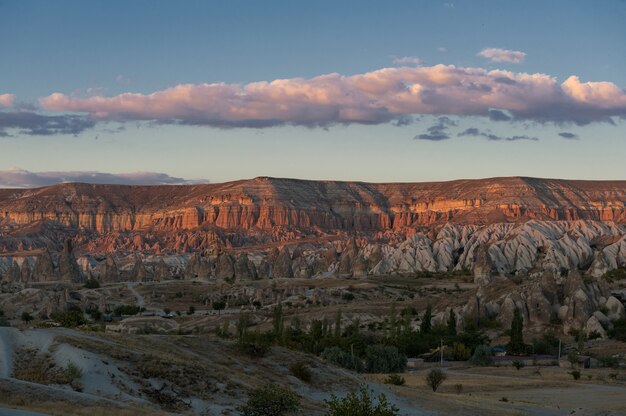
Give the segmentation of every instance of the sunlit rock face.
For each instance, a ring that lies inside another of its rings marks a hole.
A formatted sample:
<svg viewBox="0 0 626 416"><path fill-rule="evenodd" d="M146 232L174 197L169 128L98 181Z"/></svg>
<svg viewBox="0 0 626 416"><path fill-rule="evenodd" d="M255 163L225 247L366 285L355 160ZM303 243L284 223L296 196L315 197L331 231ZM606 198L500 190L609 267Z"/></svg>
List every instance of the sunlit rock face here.
<svg viewBox="0 0 626 416"><path fill-rule="evenodd" d="M374 184L357 182L311 181L262 177L221 184L174 186L131 186L64 184L36 189L0 189L0 272L5 280L76 281L91 275L104 281L162 279L172 276L208 279L291 277L307 278L325 275L363 276L377 274L472 272L475 283L488 284L498 275L540 276L544 272L576 271L596 277L626 264L626 181L570 181L513 177L431 183L398 183Z"/></svg>
<svg viewBox="0 0 626 416"><path fill-rule="evenodd" d="M260 177L255 179L219 184L176 186L131 186L64 184L44 188L24 190L0 190L0 219L3 227L20 226L42 221L53 221L74 228L95 231L99 233L146 230L188 230L203 226L212 226L224 230L263 230L268 233L276 227L318 228L324 230L372 231L431 225L452 222L459 224L485 224L497 222L517 222L531 219L571 221L581 219L626 223L626 181L568 181L513 177L433 183L400 183L374 184L355 182L309 181Z"/></svg>

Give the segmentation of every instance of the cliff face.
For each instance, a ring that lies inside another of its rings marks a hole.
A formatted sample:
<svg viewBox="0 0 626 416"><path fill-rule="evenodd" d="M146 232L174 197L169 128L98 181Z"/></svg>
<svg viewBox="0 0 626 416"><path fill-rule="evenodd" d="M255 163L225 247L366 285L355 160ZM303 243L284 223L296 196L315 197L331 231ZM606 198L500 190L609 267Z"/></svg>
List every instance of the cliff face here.
<svg viewBox="0 0 626 416"><path fill-rule="evenodd" d="M172 231L189 230L202 226L212 226L225 230L247 231L252 229L270 231L278 226L329 231L383 231L453 222L459 224L485 224L497 222L520 222L532 219L549 220L592 220L626 223L626 181L570 181L514 177L430 183L395 183L375 184L355 182L309 181L260 177L255 179L219 184L183 186L132 186L69 184L26 190L0 190L0 228L8 230L42 221L51 221L73 228L101 233L153 230Z"/></svg>

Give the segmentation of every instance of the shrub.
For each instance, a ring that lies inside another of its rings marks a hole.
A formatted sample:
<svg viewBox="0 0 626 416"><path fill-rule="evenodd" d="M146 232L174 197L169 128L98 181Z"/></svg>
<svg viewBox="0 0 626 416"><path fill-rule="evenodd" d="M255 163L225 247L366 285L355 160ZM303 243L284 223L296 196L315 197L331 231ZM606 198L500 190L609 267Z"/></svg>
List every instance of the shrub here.
<svg viewBox="0 0 626 416"><path fill-rule="evenodd" d="M427 374L426 379L426 384L435 392L443 382L446 378L445 373L438 369L433 369Z"/></svg>
<svg viewBox="0 0 626 416"><path fill-rule="evenodd" d="M469 360L471 364L481 366L485 366L492 365L493 361L490 348L486 345L480 345L476 347L473 355Z"/></svg>
<svg viewBox="0 0 626 416"><path fill-rule="evenodd" d="M268 343L263 342L256 340L248 340L238 343L238 346L241 351L247 355L254 358L262 358L270 351L271 347Z"/></svg>
<svg viewBox="0 0 626 416"><path fill-rule="evenodd" d="M91 278L87 280L84 285L84 288L89 289L97 289L101 287L99 281L93 278Z"/></svg>
<svg viewBox="0 0 626 416"><path fill-rule="evenodd" d="M294 376L303 381L308 383L311 381L312 375L310 369L306 363L299 361L292 363L289 367L289 372Z"/></svg>
<svg viewBox="0 0 626 416"><path fill-rule="evenodd" d="M578 370L574 370L569 373L570 374L571 374L574 379L575 380L579 380L581 376L581 372Z"/></svg>
<svg viewBox="0 0 626 416"><path fill-rule="evenodd" d="M619 358L615 356L601 356L603 357L598 357L598 361L599 361L601 366L604 367L618 368L619 366Z"/></svg>
<svg viewBox="0 0 626 416"><path fill-rule="evenodd" d="M72 362L69 362L65 368L64 373L66 378L70 383L79 379L83 377L83 373L82 369Z"/></svg>
<svg viewBox="0 0 626 416"><path fill-rule="evenodd" d="M391 373L404 371L407 361L406 356L400 353L397 347L380 345L372 345L367 347L365 353L366 371L373 373Z"/></svg>
<svg viewBox="0 0 626 416"><path fill-rule="evenodd" d="M139 306L133 305L120 305L114 309L114 313L116 316L129 315L137 315L142 310Z"/></svg>
<svg viewBox="0 0 626 416"><path fill-rule="evenodd" d="M188 310L187 311L187 315L193 315L195 313L196 309L194 306L189 306Z"/></svg>
<svg viewBox="0 0 626 416"><path fill-rule="evenodd" d="M459 383L460 384L455 384L454 388L456 393L457 394L461 394L463 391L463 385Z"/></svg>
<svg viewBox="0 0 626 416"><path fill-rule="evenodd" d="M344 398L339 398L333 394L330 400L325 400L326 405L330 408L326 416L395 416L399 415L399 409L395 406L389 403L385 395L381 393L375 400L372 396L373 392L368 390L363 385L356 391L349 392Z"/></svg>
<svg viewBox="0 0 626 416"><path fill-rule="evenodd" d="M353 300L355 298L353 294L349 292L344 292L342 295L342 299L349 302Z"/></svg>
<svg viewBox="0 0 626 416"><path fill-rule="evenodd" d="M331 362L341 367L351 370L359 372L363 371L363 363L359 358L354 356L338 347L330 347L325 349L321 354L322 358Z"/></svg>
<svg viewBox="0 0 626 416"><path fill-rule="evenodd" d="M28 312L24 311L21 315L21 320L25 322L29 322L33 320L34 319Z"/></svg>
<svg viewBox="0 0 626 416"><path fill-rule="evenodd" d="M515 360L512 363L513 367L515 367L518 371L522 368L526 366L525 365L523 361Z"/></svg>
<svg viewBox="0 0 626 416"><path fill-rule="evenodd" d="M85 324L86 322L82 311L77 309L73 309L62 313L56 314L51 315L52 320L58 323L64 327L73 328Z"/></svg>
<svg viewBox="0 0 626 416"><path fill-rule="evenodd" d="M273 384L255 389L251 393L246 404L236 409L244 416L279 416L289 412L293 412L298 409L300 402L300 396L288 388Z"/></svg>
<svg viewBox="0 0 626 416"><path fill-rule="evenodd" d="M401 386L405 384L405 378L397 374L390 374L384 381L385 384L389 384L399 386Z"/></svg>
<svg viewBox="0 0 626 416"><path fill-rule="evenodd" d="M226 302L222 301L214 301L212 304L213 309L219 311L223 310L226 306Z"/></svg>
<svg viewBox="0 0 626 416"><path fill-rule="evenodd" d="M617 340L626 342L626 319L622 318L613 322L613 328L607 331L608 336Z"/></svg>

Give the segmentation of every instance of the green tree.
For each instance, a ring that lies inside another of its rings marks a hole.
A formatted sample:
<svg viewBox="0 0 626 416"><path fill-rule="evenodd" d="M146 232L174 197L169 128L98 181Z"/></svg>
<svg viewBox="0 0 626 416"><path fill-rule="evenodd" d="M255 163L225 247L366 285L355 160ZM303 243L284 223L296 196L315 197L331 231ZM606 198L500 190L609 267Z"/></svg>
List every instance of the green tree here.
<svg viewBox="0 0 626 416"><path fill-rule="evenodd" d="M450 309L450 312L447 324L448 335L452 336L456 336L457 334L456 326L457 324L457 318L455 313L453 309Z"/></svg>
<svg viewBox="0 0 626 416"><path fill-rule="evenodd" d="M236 409L244 416L280 416L289 412L294 412L298 409L300 402L300 396L288 388L280 386L276 384L269 384L269 385L255 389L250 395L246 404Z"/></svg>
<svg viewBox="0 0 626 416"><path fill-rule="evenodd" d="M433 369L427 374L426 379L426 384L435 392L443 382L447 378L445 373L438 369Z"/></svg>
<svg viewBox="0 0 626 416"><path fill-rule="evenodd" d="M238 339L239 343L243 343L245 341L247 333L247 329L250 322L250 316L247 312L241 311L236 326Z"/></svg>
<svg viewBox="0 0 626 416"><path fill-rule="evenodd" d="M276 338L281 339L283 334L284 324L283 313L282 308L282 304L279 304L273 308L273 333Z"/></svg>
<svg viewBox="0 0 626 416"><path fill-rule="evenodd" d="M516 307L514 311L513 317L511 325L510 336L510 341L508 345L509 352L516 354L523 354L526 349L524 342L523 335L523 321L520 310Z"/></svg>
<svg viewBox="0 0 626 416"><path fill-rule="evenodd" d="M225 309L227 303L221 300L220 300L218 301L213 301L212 305L213 309L218 311L218 316L221 312L221 310Z"/></svg>
<svg viewBox="0 0 626 416"><path fill-rule="evenodd" d="M431 332L432 326L431 322L432 318L432 306L429 304L427 307L421 322L420 327L420 332L423 334L427 334Z"/></svg>
<svg viewBox="0 0 626 416"><path fill-rule="evenodd" d="M338 339L339 338L341 337L341 322L342 314L340 309L338 309L336 315L335 319L334 332L334 337Z"/></svg>
<svg viewBox="0 0 626 416"><path fill-rule="evenodd" d="M396 346L376 345L371 345L366 348L365 362L366 360L366 371L373 373L386 373L403 372L406 366L407 360L405 355L401 354Z"/></svg>
<svg viewBox="0 0 626 416"><path fill-rule="evenodd" d="M381 393L375 400L372 396L374 391L368 391L363 385L356 391L349 392L344 398L339 398L333 394L330 400L326 400L325 402L329 409L325 416L395 416L399 415L399 409L395 406L389 403L385 395Z"/></svg>

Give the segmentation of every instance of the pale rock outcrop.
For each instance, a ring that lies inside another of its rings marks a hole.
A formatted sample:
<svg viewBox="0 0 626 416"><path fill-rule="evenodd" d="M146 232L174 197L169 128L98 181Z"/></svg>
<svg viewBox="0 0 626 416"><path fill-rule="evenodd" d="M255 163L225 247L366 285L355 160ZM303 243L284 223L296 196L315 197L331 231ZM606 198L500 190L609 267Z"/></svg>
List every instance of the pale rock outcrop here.
<svg viewBox="0 0 626 416"><path fill-rule="evenodd" d="M114 283L120 281L120 277L118 268L113 256L110 255L106 257L105 261L96 266L95 270L100 278L101 282L106 283Z"/></svg>
<svg viewBox="0 0 626 416"><path fill-rule="evenodd" d="M624 306L620 300L613 296L611 296L606 300L605 306L608 310L607 315L609 319L613 321L626 318L626 314Z"/></svg>
<svg viewBox="0 0 626 416"><path fill-rule="evenodd" d="M613 325L611 321L603 312L599 311L595 311L592 316L596 318L605 329L612 329Z"/></svg>
<svg viewBox="0 0 626 416"><path fill-rule="evenodd" d="M27 283L31 281L31 269L28 260L25 259L22 264L20 272L20 279L22 283Z"/></svg>
<svg viewBox="0 0 626 416"><path fill-rule="evenodd" d="M77 283L84 281L83 276L74 257L72 241L68 239L64 242L64 247L59 259L59 276L62 281Z"/></svg>
<svg viewBox="0 0 626 416"><path fill-rule="evenodd" d="M137 256L131 273L130 280L137 282L144 282L150 280L147 272L143 262L141 258Z"/></svg>
<svg viewBox="0 0 626 416"><path fill-rule="evenodd" d="M168 266L162 258L157 262L157 263L154 269L154 280L158 282L167 280L171 279L172 276Z"/></svg>
<svg viewBox="0 0 626 416"><path fill-rule="evenodd" d="M210 278L213 272L213 268L210 261L207 257L203 256L199 253L194 253L187 264L184 275L186 280L193 279L203 279L205 280Z"/></svg>
<svg viewBox="0 0 626 416"><path fill-rule="evenodd" d="M273 278L293 278L293 272L291 258L289 251L285 245L280 251L274 262L271 273Z"/></svg>
<svg viewBox="0 0 626 416"><path fill-rule="evenodd" d="M552 318L552 311L553 313L552 303L545 297L544 292L539 285L535 285L528 294L526 303L530 322L541 324L549 324Z"/></svg>
<svg viewBox="0 0 626 416"><path fill-rule="evenodd" d="M222 253L218 258L216 264L215 271L215 275L218 280L230 280L235 278L235 262L232 256L227 253Z"/></svg>
<svg viewBox="0 0 626 416"><path fill-rule="evenodd" d="M52 258L48 250L46 248L42 254L38 256L32 271L33 280L39 282L52 281L56 280L54 265Z"/></svg>
<svg viewBox="0 0 626 416"><path fill-rule="evenodd" d="M584 331L588 336L593 333L599 334L600 338L603 339L607 339L607 334L600 322L595 316L591 316L586 322L584 326Z"/></svg>
<svg viewBox="0 0 626 416"><path fill-rule="evenodd" d="M248 257L244 252L238 255L234 265L235 274L238 279L247 280L255 280L257 277L257 273L256 268L254 264Z"/></svg>

